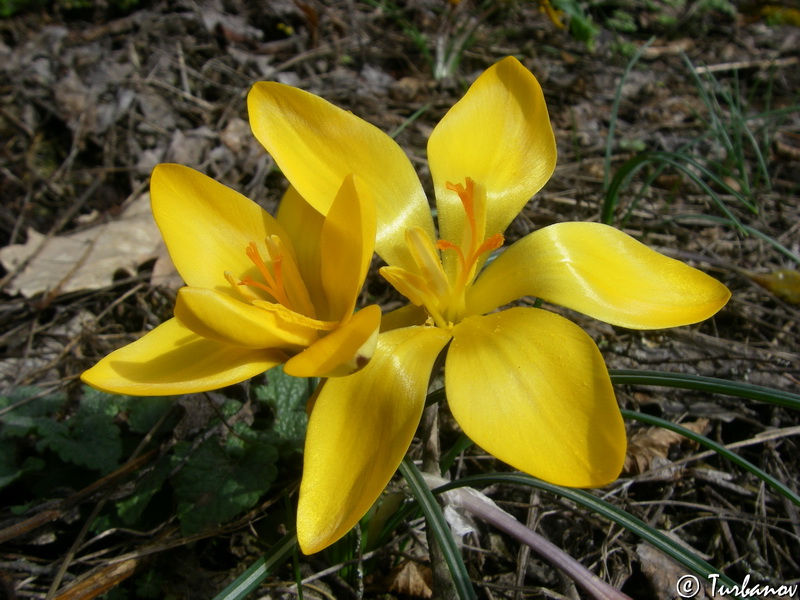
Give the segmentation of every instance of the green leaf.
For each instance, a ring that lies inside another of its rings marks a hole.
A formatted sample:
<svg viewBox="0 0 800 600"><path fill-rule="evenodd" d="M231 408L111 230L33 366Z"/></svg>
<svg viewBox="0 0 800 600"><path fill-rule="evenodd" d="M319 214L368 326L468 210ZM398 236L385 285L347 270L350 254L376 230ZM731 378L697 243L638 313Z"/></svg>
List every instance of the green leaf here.
<svg viewBox="0 0 800 600"><path fill-rule="evenodd" d="M267 383L254 389L255 396L258 400L267 404L274 412L274 421L272 429L278 441L288 443L294 449L301 449L305 435L308 420L306 406L312 386L309 379L292 377L284 373L281 366L271 369L267 374Z"/></svg>
<svg viewBox="0 0 800 600"><path fill-rule="evenodd" d="M130 525L137 523L151 500L162 488L173 467L168 458L163 457L156 462L153 468L140 479L133 494L117 503L117 514L125 524Z"/></svg>
<svg viewBox="0 0 800 600"><path fill-rule="evenodd" d="M178 503L177 513L181 521L181 529L184 534L194 533L208 526L228 521L243 511L252 507L269 489L277 474L276 465L277 451L274 446L264 443L250 443L242 451L228 452L215 437L203 443L194 453L189 456L185 465L174 477L174 487ZM180 443L175 448L176 461L181 462L190 452L190 443Z"/></svg>
<svg viewBox="0 0 800 600"><path fill-rule="evenodd" d="M76 414L62 421L55 418L56 413L61 410L67 398L61 393L25 400L42 392L34 388L21 388L8 397L0 397L0 408L19 404L3 416L0 438L12 438L36 435L39 439L35 447L40 452L48 449L57 453L63 461L97 470L104 474L116 468L122 452L120 432L114 420L119 410L119 397L107 395L88 394L82 399Z"/></svg>
<svg viewBox="0 0 800 600"><path fill-rule="evenodd" d="M569 22L569 27L571 35L577 40L585 43L588 49L592 49L600 30L598 26L594 24L590 16L587 16L578 0L553 0L552 4L558 10L562 11L570 17Z"/></svg>
<svg viewBox="0 0 800 600"><path fill-rule="evenodd" d="M133 433L147 434L173 405L173 401L167 398L155 397L143 397L141 398L132 398L128 405L128 425Z"/></svg>
<svg viewBox="0 0 800 600"><path fill-rule="evenodd" d="M18 479L22 474L16 463L15 449L10 444L2 444L0 447L0 489Z"/></svg>
<svg viewBox="0 0 800 600"><path fill-rule="evenodd" d="M139 397L109 394L84 385L81 403L81 408L88 414L96 412L102 412L114 416L121 412L126 414L128 426L133 433L147 434L152 428L174 404L173 399L162 397Z"/></svg>
<svg viewBox="0 0 800 600"><path fill-rule="evenodd" d="M136 579L136 598L162 598L164 591L164 577L162 571L155 569L149 569Z"/></svg>
<svg viewBox="0 0 800 600"><path fill-rule="evenodd" d="M43 391L34 387L23 387L15 390L9 396L0 396L0 409L5 409L14 406L11 410L0 417L0 439L7 438L23 437L34 433L41 418L47 417L60 410L66 401L66 396L61 393L35 398Z"/></svg>
<svg viewBox="0 0 800 600"><path fill-rule="evenodd" d="M120 432L112 417L102 412L85 415L80 413L65 422L59 422L49 419L40 419L36 430L43 437L37 444L37 450L52 449L63 461L97 470L104 474L111 472L117 467L122 451ZM91 408L85 412L92 412Z"/></svg>
<svg viewBox="0 0 800 600"><path fill-rule="evenodd" d="M113 419L120 411L129 397L107 394L86 386L84 394L81 399L77 415L79 418L100 415L104 415Z"/></svg>

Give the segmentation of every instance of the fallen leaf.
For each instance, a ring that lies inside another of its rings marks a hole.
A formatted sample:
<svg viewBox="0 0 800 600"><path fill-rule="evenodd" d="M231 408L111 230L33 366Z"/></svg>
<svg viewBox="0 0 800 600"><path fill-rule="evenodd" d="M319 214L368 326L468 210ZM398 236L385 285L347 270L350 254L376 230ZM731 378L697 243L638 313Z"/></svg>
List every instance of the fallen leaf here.
<svg viewBox="0 0 800 600"><path fill-rule="evenodd" d="M133 575L143 562L142 558L132 558L119 562L100 566L93 569L85 575L62 589L57 597L58 600L87 600L96 598L122 582Z"/></svg>
<svg viewBox="0 0 800 600"><path fill-rule="evenodd" d="M769 291L782 300L794 304L800 304L800 271L789 269L781 269L766 273L757 273L743 270L742 273L756 283Z"/></svg>
<svg viewBox="0 0 800 600"><path fill-rule="evenodd" d="M630 476L644 473L654 467L654 463L663 463L667 458L671 446L688 440L680 434L660 427L648 427L635 432L630 438L627 452L623 469L623 474ZM709 424L709 419L699 419L689 423L681 423L682 426L696 433L703 434Z"/></svg>
<svg viewBox="0 0 800 600"><path fill-rule="evenodd" d="M432 574L431 569L414 562L409 561L405 561L393 570L386 579L389 586L389 591L420 598L432 598Z"/></svg>
<svg viewBox="0 0 800 600"><path fill-rule="evenodd" d="M705 580L688 573L686 569L665 554L646 543L641 543L636 548L636 553L639 559L641 570L643 574L649 581L654 600L671 600L682 597L704 600L708 598L705 588ZM670 536L675 540L677 536Z"/></svg>
<svg viewBox="0 0 800 600"><path fill-rule="evenodd" d="M175 267L166 247L165 243L161 240L154 254L156 258L152 271L150 279L150 283L155 286L168 289L175 290L185 285L183 280Z"/></svg>
<svg viewBox="0 0 800 600"><path fill-rule="evenodd" d="M55 295L81 290L99 289L112 283L115 273L121 269L134 274L141 264L156 256L161 237L150 210L149 194L144 194L129 205L115 220L75 233L48 238L32 229L28 229L28 238L25 244L8 246L0 249L0 260L7 271L11 272L24 264L22 271L15 276L8 286L8 291L13 294L19 293L28 298L47 292Z"/></svg>

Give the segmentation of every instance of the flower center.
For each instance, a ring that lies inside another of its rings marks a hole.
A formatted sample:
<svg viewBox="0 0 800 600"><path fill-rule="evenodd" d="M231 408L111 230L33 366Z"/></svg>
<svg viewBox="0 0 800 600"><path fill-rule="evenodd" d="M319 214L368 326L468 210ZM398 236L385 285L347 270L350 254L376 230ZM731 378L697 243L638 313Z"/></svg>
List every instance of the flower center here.
<svg viewBox="0 0 800 600"><path fill-rule="evenodd" d="M379 271L396 289L416 305L424 307L437 327L449 328L466 317L466 293L477 275L482 256L502 246L504 239L500 233L485 238L486 205L485 194L477 193L472 178L466 178L465 185L447 182L446 188L458 195L465 214L465 220L460 244L447 240L439 240L434 244L422 228L414 227L406 230L406 242L417 269L409 270L398 267L384 267ZM443 264L440 252L450 251L455 254L456 260Z"/></svg>
<svg viewBox="0 0 800 600"><path fill-rule="evenodd" d="M268 300L306 317L315 318L315 310L307 289L292 254L277 235L271 235L264 240L269 261L263 259L256 243L251 241L245 250L247 256L256 267L260 275L260 281L248 275L237 282L230 272L225 273L226 279L240 291L248 301L258 303L263 302L263 295L253 291L258 290L268 293Z"/></svg>

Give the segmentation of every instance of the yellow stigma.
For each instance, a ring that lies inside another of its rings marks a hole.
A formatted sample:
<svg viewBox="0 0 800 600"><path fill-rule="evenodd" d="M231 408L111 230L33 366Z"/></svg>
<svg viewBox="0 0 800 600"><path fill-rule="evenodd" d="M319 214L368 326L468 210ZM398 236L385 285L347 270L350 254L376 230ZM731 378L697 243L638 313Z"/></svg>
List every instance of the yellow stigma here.
<svg viewBox="0 0 800 600"><path fill-rule="evenodd" d="M435 325L447 329L466 317L465 301L466 293L477 275L478 266L483 255L502 246L504 239L500 233L485 238L485 218L486 208L485 195L475 192L475 184L471 178L466 178L464 185L447 182L446 189L458 194L465 213L465 224L460 244L447 240L439 240L434 244L422 229L416 227L406 230L406 242L416 267L413 272L399 267L384 267L379 271L394 287L414 304L425 308ZM439 251L453 251L458 259L444 267Z"/></svg>

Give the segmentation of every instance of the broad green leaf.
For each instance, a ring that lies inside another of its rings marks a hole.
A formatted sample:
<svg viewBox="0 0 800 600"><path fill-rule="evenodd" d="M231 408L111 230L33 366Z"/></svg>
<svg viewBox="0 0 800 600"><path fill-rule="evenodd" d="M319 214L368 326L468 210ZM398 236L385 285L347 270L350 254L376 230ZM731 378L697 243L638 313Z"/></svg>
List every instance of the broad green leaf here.
<svg viewBox="0 0 800 600"><path fill-rule="evenodd" d="M272 429L280 442L289 443L292 448L299 450L302 446L305 435L308 419L306 409L306 404L312 387L309 379L292 377L284 373L282 367L276 367L267 372L267 383L254 389L256 399L269 405L274 414L274 421Z"/></svg>
<svg viewBox="0 0 800 600"><path fill-rule="evenodd" d="M45 461L38 457L27 457L20 466L17 463L16 450L13 443L3 442L0 445L0 489L12 483L27 473L39 471L45 466Z"/></svg>
<svg viewBox="0 0 800 600"><path fill-rule="evenodd" d="M104 415L111 418L115 418L129 397L109 394L101 392L87 386L85 386L86 390L81 399L77 415L84 418L96 415Z"/></svg>
<svg viewBox="0 0 800 600"><path fill-rule="evenodd" d="M248 444L242 451L230 452L214 437L203 443L195 452L190 455L190 444L183 442L175 446L175 461L179 463L186 458L186 464L174 477L173 483L178 503L177 512L180 519L182 532L187 535L196 532L208 526L228 521L255 504L268 490L277 473L276 465L277 451L272 445L261 443Z"/></svg>
<svg viewBox="0 0 800 600"><path fill-rule="evenodd" d="M117 467L122 453L122 445L119 429L114 422L113 416L101 412L85 415L80 413L65 422L42 418L37 421L37 432L42 436L36 447L40 452L46 449L55 451L63 461L97 470L104 474L111 472ZM86 412L92 412L91 408Z"/></svg>
<svg viewBox="0 0 800 600"><path fill-rule="evenodd" d="M120 433L114 419L119 410L120 399L114 396L90 394L83 398L75 414L63 420L57 419L57 414L62 408L67 398L62 394L58 393L24 402L3 416L0 438L22 437L31 435L39 438L36 447L41 452L48 449L56 452L63 461L97 470L104 474L116 468L122 452ZM0 398L0 407L10 406L41 392L35 388L22 388L10 396Z"/></svg>
<svg viewBox="0 0 800 600"><path fill-rule="evenodd" d="M128 408L128 426L133 433L147 434L173 405L173 401L168 398L156 397L139 397L137 398L131 398L127 404ZM161 426L166 430L166 425Z"/></svg>
<svg viewBox="0 0 800 600"><path fill-rule="evenodd" d="M163 457L155 463L154 467L143 476L138 482L134 493L129 497L117 502L117 513L125 524L130 525L137 523L151 500L162 488L164 482L174 467L167 458Z"/></svg>
<svg viewBox="0 0 800 600"><path fill-rule="evenodd" d="M21 476L21 472L17 465L16 458L16 453L14 447L10 444L5 443L0 445L0 489L11 483Z"/></svg>
<svg viewBox="0 0 800 600"><path fill-rule="evenodd" d="M146 434L163 416L174 404L173 400L169 398L152 396L140 397L110 394L85 385L82 389L81 407L86 413L101 412L115 416L121 412L125 413L129 429L135 433Z"/></svg>
<svg viewBox="0 0 800 600"><path fill-rule="evenodd" d="M135 582L136 588L135 598L164 598L165 581L164 572L156 568L151 568L137 577Z"/></svg>
<svg viewBox="0 0 800 600"><path fill-rule="evenodd" d="M43 391L37 388L27 386L14 390L9 396L0 396L0 410L16 405L14 408L0 417L0 438L10 438L27 436L35 431L39 419L51 415L60 409L66 401L66 396L61 393L35 398Z"/></svg>

